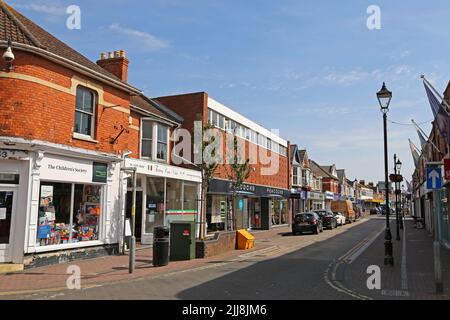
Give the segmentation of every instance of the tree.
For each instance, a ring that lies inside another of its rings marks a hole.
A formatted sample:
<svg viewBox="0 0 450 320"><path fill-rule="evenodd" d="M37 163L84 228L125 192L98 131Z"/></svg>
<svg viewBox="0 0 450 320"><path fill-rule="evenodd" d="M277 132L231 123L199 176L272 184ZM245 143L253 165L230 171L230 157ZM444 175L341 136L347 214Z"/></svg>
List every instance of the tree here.
<svg viewBox="0 0 450 320"><path fill-rule="evenodd" d="M235 210L236 206L237 191L241 188L243 184L250 176L252 168L249 162L249 157L244 162L242 157L242 153L238 145L238 139L235 131L234 133L233 142L233 151L232 155L233 157L232 162L229 168L228 177L231 182L232 196L232 219L229 219L229 210L227 210L227 221L233 220L233 225L228 227L229 230L234 230L236 227L236 214Z"/></svg>
<svg viewBox="0 0 450 320"><path fill-rule="evenodd" d="M201 156L201 160L198 166L200 169L202 174L201 193L200 230L200 239L204 239L206 236L206 202L208 189L211 181L218 166L217 156L218 154L218 150L215 145L217 136L213 135L209 139L205 139L206 133L210 132L216 128L209 122L205 126L201 125L201 141L200 148L199 152Z"/></svg>

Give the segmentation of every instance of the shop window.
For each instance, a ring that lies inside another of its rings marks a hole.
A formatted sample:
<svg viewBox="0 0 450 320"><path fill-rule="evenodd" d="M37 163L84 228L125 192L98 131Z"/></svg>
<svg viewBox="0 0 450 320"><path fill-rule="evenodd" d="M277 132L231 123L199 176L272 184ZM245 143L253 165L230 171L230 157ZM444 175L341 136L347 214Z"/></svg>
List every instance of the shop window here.
<svg viewBox="0 0 450 320"><path fill-rule="evenodd" d="M228 209L227 202L227 197L222 195L207 195L207 204L206 213L208 228L209 231L215 231L224 230L225 228L226 213Z"/></svg>
<svg viewBox="0 0 450 320"><path fill-rule="evenodd" d="M182 197L182 181L180 180L167 179L166 187L167 185L166 194L167 210L168 214L169 212L175 214L179 213L182 209L183 204Z"/></svg>
<svg viewBox="0 0 450 320"><path fill-rule="evenodd" d="M142 144L141 151L141 157L152 158L152 147L153 127L153 123L149 121L143 121L142 124L142 139L141 146Z"/></svg>
<svg viewBox="0 0 450 320"><path fill-rule="evenodd" d="M164 225L164 186L165 182L164 178L148 178L146 191L147 195L146 202L145 232L145 233L149 234L153 233L154 227Z"/></svg>
<svg viewBox="0 0 450 320"><path fill-rule="evenodd" d="M95 96L93 92L83 87L77 87L76 94L75 122L75 126L74 131L77 133L93 137L94 126Z"/></svg>
<svg viewBox="0 0 450 320"><path fill-rule="evenodd" d="M73 184L61 183L41 182L40 189L38 223L37 241L40 246L54 245L96 240L99 240L99 229L101 209L101 186L95 185Z"/></svg>
<svg viewBox="0 0 450 320"><path fill-rule="evenodd" d="M196 213L198 205L197 201L198 197L198 191L197 193L198 186L195 184L190 184L185 182L184 185L184 201L183 210L186 211L192 211Z"/></svg>
<svg viewBox="0 0 450 320"><path fill-rule="evenodd" d="M157 124L157 159L162 160L167 160L168 139L168 127L164 125L160 124Z"/></svg>

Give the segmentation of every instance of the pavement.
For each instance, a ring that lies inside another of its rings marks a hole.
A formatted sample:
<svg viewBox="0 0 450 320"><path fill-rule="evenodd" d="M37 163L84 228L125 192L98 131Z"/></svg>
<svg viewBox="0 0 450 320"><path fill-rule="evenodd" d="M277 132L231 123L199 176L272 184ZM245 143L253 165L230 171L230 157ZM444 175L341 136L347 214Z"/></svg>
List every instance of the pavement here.
<svg viewBox="0 0 450 320"><path fill-rule="evenodd" d="M400 232L400 241L396 240L395 222L390 223L393 237L393 246L394 266L384 266L384 231L380 234L374 242L354 261L350 261L347 257L336 262L334 266L339 265L336 272L340 278L338 282L351 293L356 294L357 299L396 300L450 300L450 251L444 247L441 248L441 259L444 293L440 295L436 294L434 272L433 237L424 229L416 229L412 220L406 220L404 230ZM381 290L369 290L366 284L368 277L367 268L374 265L380 267L381 275Z"/></svg>
<svg viewBox="0 0 450 320"><path fill-rule="evenodd" d="M289 227L278 228L263 232L255 232L256 244L254 250L234 251L213 258L188 261L172 262L166 267L155 268L150 265L150 252L145 250L138 252L136 273L128 274L128 256L105 257L76 263L82 268L81 290L69 290L66 286L68 264L33 269L24 272L0 276L0 299L77 300L87 299L96 300L100 299L205 300L351 300L394 299L449 299L450 251L443 249L442 254L445 295L437 296L434 291L432 239L425 230L413 228L412 221L406 221L405 228L401 241L396 241L394 228L394 267L383 267L384 253L384 219L380 217L366 217L354 223L315 235L292 236ZM381 272L381 290L369 290L366 283L369 276L367 268L378 264Z"/></svg>
<svg viewBox="0 0 450 320"><path fill-rule="evenodd" d="M111 256L107 256L86 260L82 260L42 267L34 268L19 272L13 272L0 274L0 298L10 296L22 294L30 294L38 292L52 292L67 289L67 282L69 275L68 268L75 265L79 267L81 272L81 281L84 288L96 287L100 284L114 283L119 281L137 279L147 276L165 274L173 272L197 267L208 263L212 263L217 260L230 259L239 255L242 251L237 250L213 257L205 259L198 259L187 261L180 261L170 262L168 266L160 267L154 267L152 263L152 247L147 247L136 251L136 271L131 275L128 268L129 262L129 255ZM277 227L267 231L257 231L253 232L256 239L254 248L245 252L251 252L264 249L269 246L264 242L268 239L280 236L290 231L290 227L285 226L283 227Z"/></svg>

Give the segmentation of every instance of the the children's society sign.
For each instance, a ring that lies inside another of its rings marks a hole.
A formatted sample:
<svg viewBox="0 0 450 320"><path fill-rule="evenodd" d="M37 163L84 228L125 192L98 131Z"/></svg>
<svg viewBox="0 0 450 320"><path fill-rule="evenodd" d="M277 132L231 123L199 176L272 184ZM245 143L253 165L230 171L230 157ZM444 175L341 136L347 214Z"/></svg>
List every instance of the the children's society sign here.
<svg viewBox="0 0 450 320"><path fill-rule="evenodd" d="M86 160L82 159L73 159L50 155L48 155L41 161L40 176L41 180L52 180L61 181L78 182L87 183L92 182L93 172L93 161Z"/></svg>

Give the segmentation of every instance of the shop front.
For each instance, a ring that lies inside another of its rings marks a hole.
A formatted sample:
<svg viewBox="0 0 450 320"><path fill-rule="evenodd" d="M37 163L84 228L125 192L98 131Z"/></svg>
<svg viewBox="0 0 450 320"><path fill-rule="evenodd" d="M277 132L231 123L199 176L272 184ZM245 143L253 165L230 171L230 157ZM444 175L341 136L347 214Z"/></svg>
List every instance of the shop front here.
<svg viewBox="0 0 450 320"><path fill-rule="evenodd" d="M331 202L334 201L335 201L335 194L333 192L329 191L325 191L324 193L325 201L325 209L330 210L331 210Z"/></svg>
<svg viewBox="0 0 450 320"><path fill-rule="evenodd" d="M303 212L305 212L306 208L306 205L307 191L300 188L296 188L291 190L290 199L290 207L291 215L292 219L296 214Z"/></svg>
<svg viewBox="0 0 450 320"><path fill-rule="evenodd" d="M170 226L170 221L190 221L199 222L199 217L201 172L160 163L136 159L125 159L125 167L130 168L136 168L137 176L136 203L136 237L143 244L151 244L153 241L153 233L156 226ZM131 177L127 177L127 183L125 213L126 218L131 218L132 188Z"/></svg>
<svg viewBox="0 0 450 320"><path fill-rule="evenodd" d="M307 199L306 204L307 202L306 211L308 211L321 210L325 208L325 197L323 193L321 192L314 191L310 191L308 192L307 193Z"/></svg>
<svg viewBox="0 0 450 320"><path fill-rule="evenodd" d="M24 150L20 150L0 149L0 263L22 263L24 251L23 252L26 215L27 209L27 197L28 175L30 160L30 156L28 152Z"/></svg>
<svg viewBox="0 0 450 320"><path fill-rule="evenodd" d="M235 223L237 229L260 229L267 230L273 227L287 224L291 222L289 211L289 200L290 194L289 190L268 187L250 184L243 184L240 189L235 191L236 196L233 205L233 194L232 183L226 180L214 179L210 184L207 200L207 217L208 231L216 231L227 230L229 224ZM235 214L234 220L232 217L233 211ZM234 205L234 211L232 209Z"/></svg>
<svg viewBox="0 0 450 320"><path fill-rule="evenodd" d="M116 227L113 223L119 219L119 210L113 210L119 206L119 157L110 162L106 159L91 160L84 158L76 158L46 153L38 153L31 177L31 201L29 211L30 213L26 237L27 241L27 248L26 253L39 253L110 244L117 244L119 240L119 234Z"/></svg>

